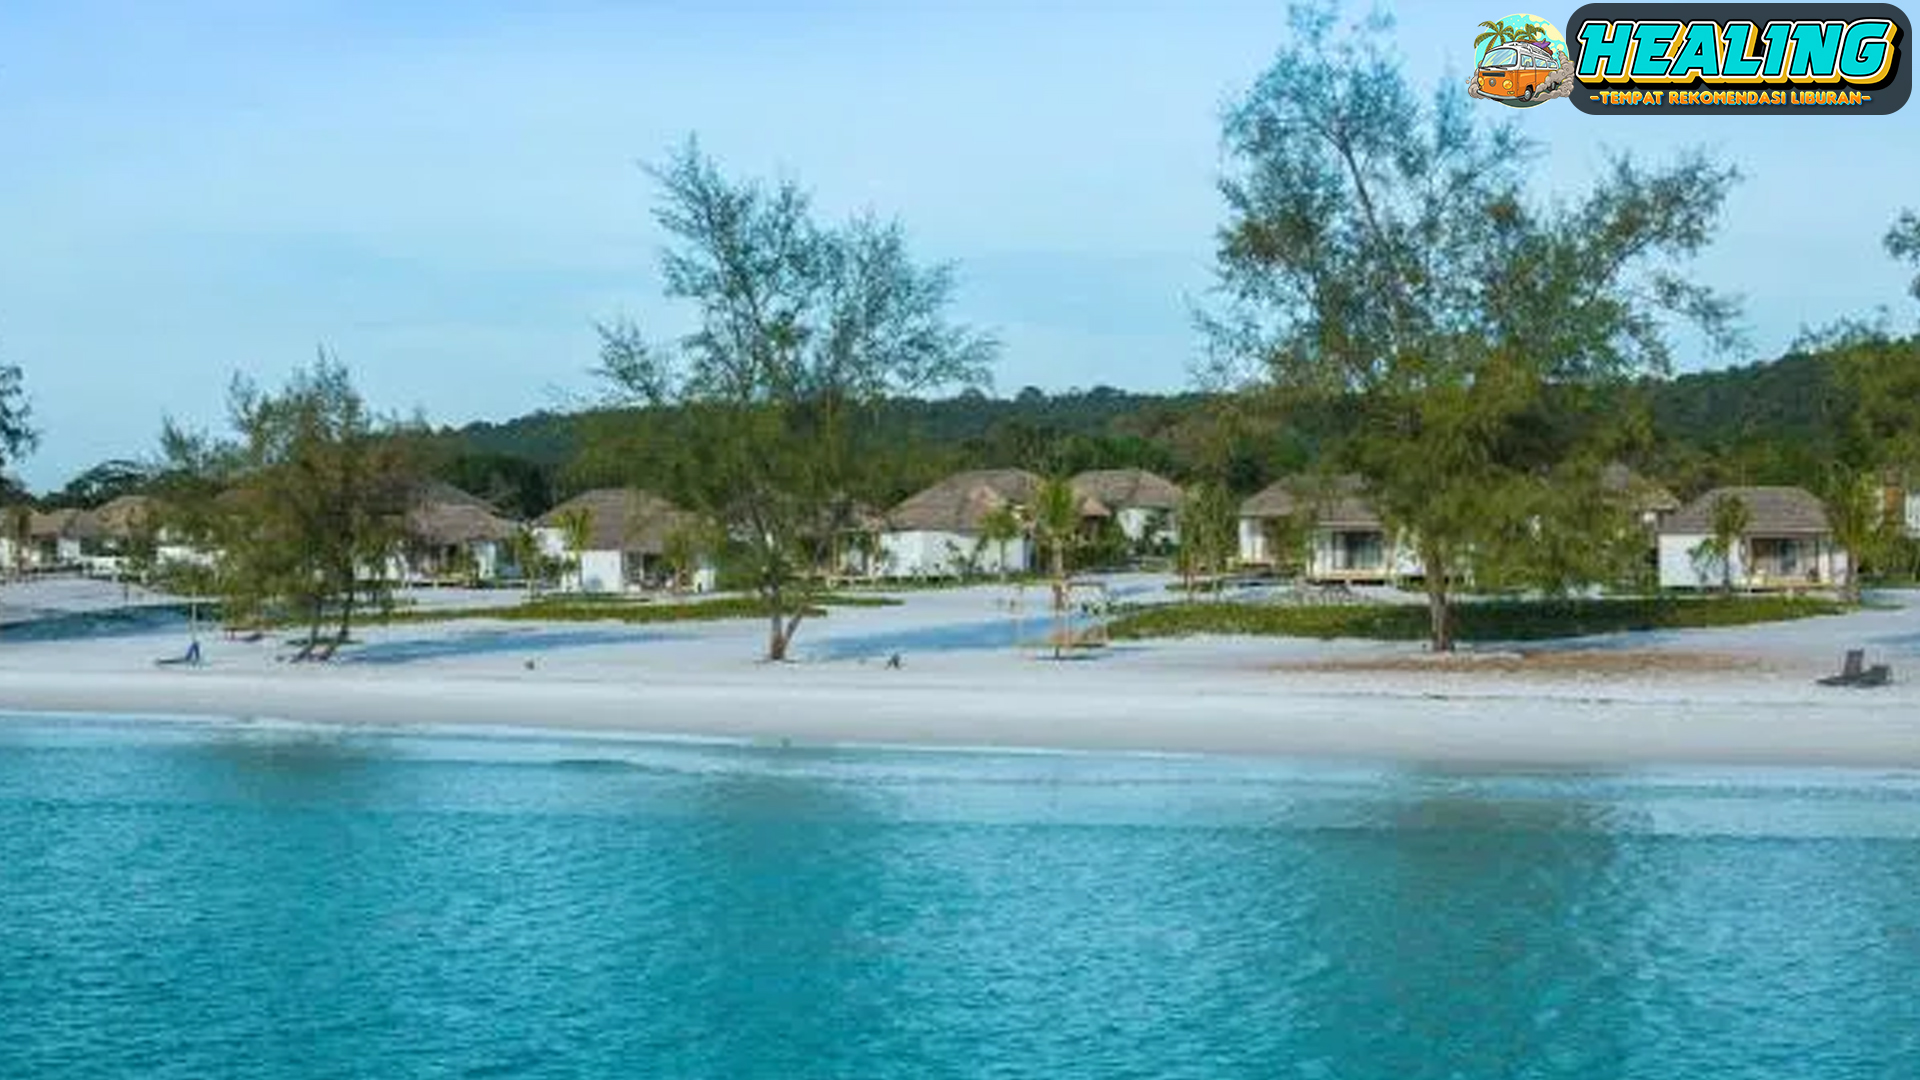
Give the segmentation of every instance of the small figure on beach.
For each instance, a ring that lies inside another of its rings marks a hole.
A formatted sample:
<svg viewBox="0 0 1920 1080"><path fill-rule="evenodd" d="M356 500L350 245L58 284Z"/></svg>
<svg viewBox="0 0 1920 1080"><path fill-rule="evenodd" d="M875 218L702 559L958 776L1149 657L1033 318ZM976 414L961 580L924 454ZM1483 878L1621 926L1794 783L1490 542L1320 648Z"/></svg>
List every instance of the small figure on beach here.
<svg viewBox="0 0 1920 1080"><path fill-rule="evenodd" d="M886 667L890 669L898 669L902 668L902 657L899 652L891 654L887 662Z"/></svg>
<svg viewBox="0 0 1920 1080"><path fill-rule="evenodd" d="M183 666L199 666L202 661L200 644L197 637L191 640L189 646L183 655L176 657L165 657L154 662L158 665L164 667Z"/></svg>

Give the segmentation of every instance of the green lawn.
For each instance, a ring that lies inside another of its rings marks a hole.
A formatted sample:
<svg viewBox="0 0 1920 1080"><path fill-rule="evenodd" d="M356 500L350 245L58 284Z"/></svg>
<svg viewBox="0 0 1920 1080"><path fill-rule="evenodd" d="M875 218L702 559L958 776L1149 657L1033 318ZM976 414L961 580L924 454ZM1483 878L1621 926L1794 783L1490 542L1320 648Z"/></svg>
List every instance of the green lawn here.
<svg viewBox="0 0 1920 1080"><path fill-rule="evenodd" d="M1455 635L1461 641L1515 641L1555 639L1626 631L1745 625L1843 613L1850 607L1828 599L1779 597L1645 598L1545 601L1491 601L1464 603L1455 607ZM1428 611L1422 604L1376 604L1291 606L1213 601L1127 608L1108 628L1114 640L1214 635L1235 635L1423 641L1429 634Z"/></svg>

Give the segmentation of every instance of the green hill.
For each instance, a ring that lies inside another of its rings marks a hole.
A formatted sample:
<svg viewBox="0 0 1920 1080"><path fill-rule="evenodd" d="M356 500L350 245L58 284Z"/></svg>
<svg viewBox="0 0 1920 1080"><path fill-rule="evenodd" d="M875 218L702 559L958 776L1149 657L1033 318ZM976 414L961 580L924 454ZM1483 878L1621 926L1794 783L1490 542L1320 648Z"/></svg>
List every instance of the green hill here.
<svg viewBox="0 0 1920 1080"><path fill-rule="evenodd" d="M1139 466L1180 478L1224 472L1232 486L1244 493L1311 462L1318 440L1310 430L1338 425L1325 417L1314 422L1249 415L1224 419L1220 400L1201 393L1145 394L1098 386L1090 390L1048 394L1029 388L1004 399L971 392L940 400L896 400L880 408L876 439L888 460L869 495L877 501L896 499L954 468L1007 466L1067 472L1090 468ZM1646 382L1639 388L1651 418L1651 438L1637 465L1686 496L1719 483L1812 483L1831 441L1830 417L1837 392L1827 358L1795 353L1776 360ZM501 423L476 423L438 433L445 478L529 514L583 487L627 483L662 486L662 465L634 434L672 425L673 416L632 410L594 410L571 414L542 411Z"/></svg>

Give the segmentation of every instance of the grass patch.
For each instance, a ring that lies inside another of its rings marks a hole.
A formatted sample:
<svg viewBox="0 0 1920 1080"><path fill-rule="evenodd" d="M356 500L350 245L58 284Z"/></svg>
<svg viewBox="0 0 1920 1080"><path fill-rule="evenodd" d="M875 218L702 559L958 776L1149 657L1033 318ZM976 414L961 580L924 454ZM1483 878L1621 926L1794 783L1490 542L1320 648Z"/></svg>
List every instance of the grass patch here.
<svg viewBox="0 0 1920 1080"><path fill-rule="evenodd" d="M632 624L641 624L769 618L770 610L755 597L726 597L712 600L673 602L612 602L605 599L567 598L542 599L509 606L396 611L383 621L394 624L431 623L462 620L495 620L541 622L571 622L616 621ZM806 611L808 617L825 616L829 607L880 607L897 605L900 601L883 597L857 597L830 595L818 598Z"/></svg>
<svg viewBox="0 0 1920 1080"><path fill-rule="evenodd" d="M1467 602L1455 606L1455 635L1461 641L1525 641L1575 637L1629 631L1733 626L1845 613L1851 608L1835 601L1815 598L1775 597L1653 598ZM1216 602L1133 607L1126 610L1107 627L1112 638L1132 640L1203 635L1279 636L1323 639L1426 640L1429 629L1427 608L1420 604L1374 604L1299 606Z"/></svg>
<svg viewBox="0 0 1920 1080"><path fill-rule="evenodd" d="M898 598L881 595L862 595L846 593L836 593L820 598L819 602L830 607L869 608L892 607L901 606L904 602Z"/></svg>

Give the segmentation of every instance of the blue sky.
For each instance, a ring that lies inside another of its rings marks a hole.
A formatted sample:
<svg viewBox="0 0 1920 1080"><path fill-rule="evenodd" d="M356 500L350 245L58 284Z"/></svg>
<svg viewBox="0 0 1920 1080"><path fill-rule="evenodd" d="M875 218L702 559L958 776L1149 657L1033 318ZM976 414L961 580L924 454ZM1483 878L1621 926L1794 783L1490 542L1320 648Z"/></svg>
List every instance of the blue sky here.
<svg viewBox="0 0 1920 1080"><path fill-rule="evenodd" d="M24 367L45 442L18 470L35 487L55 486L94 461L149 452L163 415L217 424L233 371L274 382L327 342L380 406L452 424L558 406L593 392L594 321L625 313L663 328L648 184L636 167L694 131L731 172L797 176L830 214L870 207L904 219L922 256L961 263L960 315L996 330L1005 343L996 386L1183 388L1197 345L1186 311L1209 281L1221 106L1256 77L1284 35L1284 4L1213 0L773 3L230 0L165 4L15 1L0 7L0 353ZM1753 358L1777 354L1802 326L1885 305L1906 325L1918 307L1879 244L1920 163L1920 104L1889 117L1596 117L1554 103L1518 116L1543 143L1542 186L1566 191L1584 182L1606 147L1712 146L1749 174L1731 198L1724 236L1698 267L1703 278L1746 295ZM1465 78L1479 6L1406 5L1396 37L1417 81ZM1710 362L1683 342L1683 367Z"/></svg>

